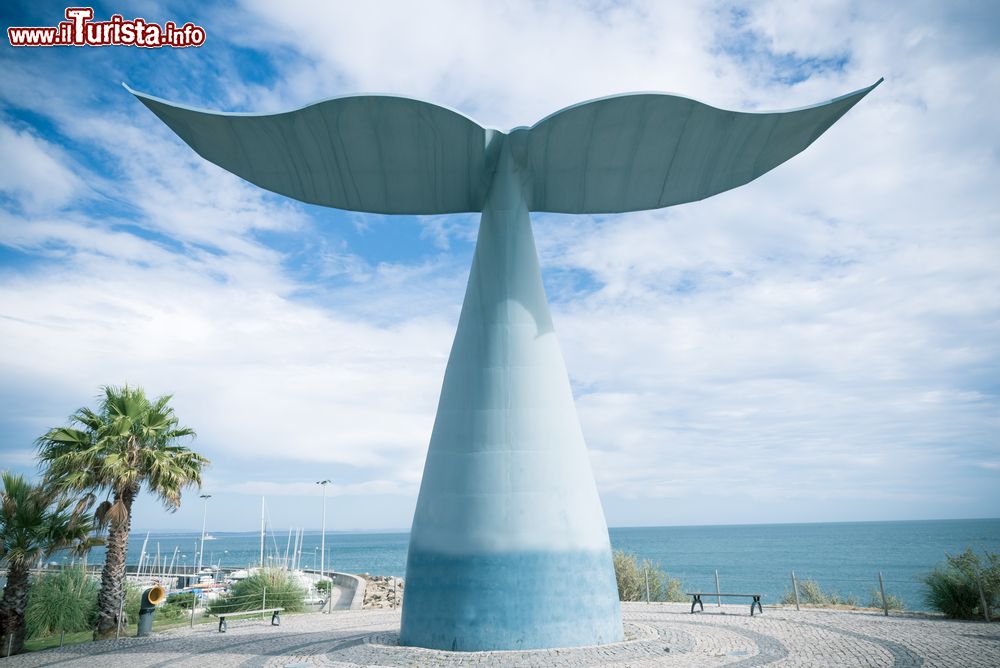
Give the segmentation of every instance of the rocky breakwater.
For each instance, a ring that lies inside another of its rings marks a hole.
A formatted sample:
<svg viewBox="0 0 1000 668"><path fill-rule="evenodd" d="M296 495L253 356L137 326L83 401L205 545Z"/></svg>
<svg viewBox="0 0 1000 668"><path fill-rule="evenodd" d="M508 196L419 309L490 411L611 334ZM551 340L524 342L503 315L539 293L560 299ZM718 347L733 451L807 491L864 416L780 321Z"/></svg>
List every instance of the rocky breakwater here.
<svg viewBox="0 0 1000 668"><path fill-rule="evenodd" d="M397 608L401 606L404 586L404 582L402 578L364 574L359 575L366 581L366 585L362 608L367 609L374 609Z"/></svg>

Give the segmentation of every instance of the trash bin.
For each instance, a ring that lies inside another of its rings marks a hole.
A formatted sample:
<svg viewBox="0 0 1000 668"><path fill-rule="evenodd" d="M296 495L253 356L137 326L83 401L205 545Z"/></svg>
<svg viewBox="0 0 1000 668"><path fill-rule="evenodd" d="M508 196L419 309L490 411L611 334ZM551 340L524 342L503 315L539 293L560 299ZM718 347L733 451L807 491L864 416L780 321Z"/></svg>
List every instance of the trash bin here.
<svg viewBox="0 0 1000 668"><path fill-rule="evenodd" d="M156 585L142 592L140 603L140 607L137 631L137 637L144 637L149 635L152 631L154 613L156 606L165 601L166 597L166 593L163 587Z"/></svg>

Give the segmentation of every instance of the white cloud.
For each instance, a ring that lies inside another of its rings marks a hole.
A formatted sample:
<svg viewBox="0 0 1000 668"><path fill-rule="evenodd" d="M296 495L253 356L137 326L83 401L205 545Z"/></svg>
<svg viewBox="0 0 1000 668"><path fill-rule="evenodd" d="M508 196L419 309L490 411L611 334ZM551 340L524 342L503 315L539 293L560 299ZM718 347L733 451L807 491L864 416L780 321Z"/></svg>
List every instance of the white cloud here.
<svg viewBox="0 0 1000 668"><path fill-rule="evenodd" d="M385 91L441 101L496 127L526 124L578 100L629 90L669 90L730 108L780 109L818 102L886 77L887 81L799 157L750 185L701 202L662 211L606 217L537 216L537 240L598 481L613 523L836 519L974 515L996 507L1000 317L998 257L1000 132L994 120L1000 56L979 7L888 3L754 4L654 2L604 6L561 3L369 3L350 6L247 1L242 12L210 10L210 32L269 53L276 72L273 88L248 79L227 50L215 70L188 53L196 86L168 88L187 76L169 65L161 78L132 83L181 102L248 110L280 110L351 91ZM197 158L136 103L91 102L81 91L95 90L91 73L22 59L3 71L0 100L50 119L67 143L39 131L2 126L0 139L19 149L21 167L0 169L0 182L23 206L1 213L0 243L44 263L0 273L0 369L13 396L0 409L0 420L34 434L91 398L100 382L141 381L151 393L174 392L178 413L199 431L199 444L214 461L213 486L230 494L311 495L311 468L338 465L338 494L383 499L365 513L404 525L384 504L412 504L464 283L474 217L423 218L423 237L439 254L392 260L319 226L314 210L268 195ZM110 214L74 206L83 192L122 204ZM354 214L336 221L368 234L387 221ZM97 147L113 169L87 172L78 156Z"/></svg>
<svg viewBox="0 0 1000 668"><path fill-rule="evenodd" d="M151 393L174 392L176 407L187 422L198 427L200 442L221 456L282 456L304 461L326 460L365 466L388 462L401 450L417 451L427 440L451 329L447 319L412 319L381 327L296 302L259 288L256 280L221 283L206 275L209 268L187 261L175 267L140 268L105 256L99 264L6 285L3 294L4 307L19 318L0 321L9 354L2 356L6 375L13 385L58 386L65 399L65 414L95 392L97 382L142 382Z"/></svg>
<svg viewBox="0 0 1000 668"><path fill-rule="evenodd" d="M3 460L1 468L5 471L10 467L27 468L33 468L35 465L35 457L36 453L34 449L21 448L19 449L5 449L3 453Z"/></svg>
<svg viewBox="0 0 1000 668"><path fill-rule="evenodd" d="M318 497L323 495L322 489L314 482L286 483L277 483L269 481L249 481L240 483L218 486L214 489L221 491L227 491L255 496L275 497L282 496L307 497ZM398 481L380 480L373 480L354 484L328 484L327 495L331 497L346 496L367 496L375 494L415 495L418 489L412 484L403 484Z"/></svg>
<svg viewBox="0 0 1000 668"><path fill-rule="evenodd" d="M60 208L84 193L86 189L83 180L78 177L64 151L27 131L19 131L7 125L0 125L0 153L5 157L0 162L0 190L14 197L24 209L35 212Z"/></svg>
<svg viewBox="0 0 1000 668"><path fill-rule="evenodd" d="M610 5L596 12L585 6L566 3L415 3L401 2L357 4L348 11L336 6L294 1L280 5L249 0L243 5L256 19L250 22L231 14L217 19L232 27L233 38L247 45L272 45L291 49L301 57L287 68L277 90L255 103L276 109L314 101L342 91L389 92L420 97L457 107L487 125L503 128L530 124L558 109L581 100L630 90L673 90L722 102L733 99L730 68L714 60L704 46L712 41L712 10L693 3L648 2ZM711 81L700 75L707 71L714 73Z"/></svg>

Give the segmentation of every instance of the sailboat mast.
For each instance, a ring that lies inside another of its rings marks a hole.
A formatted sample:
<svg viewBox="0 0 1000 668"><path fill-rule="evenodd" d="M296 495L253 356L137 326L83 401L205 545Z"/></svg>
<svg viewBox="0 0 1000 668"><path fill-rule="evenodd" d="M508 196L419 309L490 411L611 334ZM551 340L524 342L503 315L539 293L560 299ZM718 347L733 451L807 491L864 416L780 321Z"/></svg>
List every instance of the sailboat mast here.
<svg viewBox="0 0 1000 668"><path fill-rule="evenodd" d="M142 570L149 536L149 532L147 532L141 548L138 565L137 566L136 574L137 582L142 575Z"/></svg>
<svg viewBox="0 0 1000 668"><path fill-rule="evenodd" d="M264 563L264 552L265 530L265 500L262 495L261 506L261 521L260 544L260 567L263 571Z"/></svg>
<svg viewBox="0 0 1000 668"><path fill-rule="evenodd" d="M179 546L175 546L173 554L171 558L170 565L168 570L171 578L171 582L173 583L178 582L172 578L176 577L175 576L175 564ZM172 583L171 589L173 585Z"/></svg>

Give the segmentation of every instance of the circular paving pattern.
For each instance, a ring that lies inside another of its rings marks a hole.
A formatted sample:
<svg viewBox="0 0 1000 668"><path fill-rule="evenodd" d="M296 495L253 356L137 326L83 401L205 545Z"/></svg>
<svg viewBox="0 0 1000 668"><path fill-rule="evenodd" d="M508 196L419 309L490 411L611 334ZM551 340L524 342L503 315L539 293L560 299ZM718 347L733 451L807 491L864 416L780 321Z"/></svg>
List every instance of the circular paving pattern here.
<svg viewBox="0 0 1000 668"><path fill-rule="evenodd" d="M1000 624L957 622L917 615L884 617L876 613L820 610L769 609L751 618L744 606L707 607L705 612L691 615L686 604L637 604L623 604L626 641L597 647L524 651L482 652L450 652L398 646L399 612L389 610L349 611L330 614L288 615L279 628L255 619L231 623L227 634L219 634L212 625L170 631L147 638L94 643L43 651L0 660L0 668L55 666L147 666L280 667L285 668L379 666L513 666L725 666L747 668L754 666L842 667L863 666L942 666L994 668L1000 665Z"/></svg>

